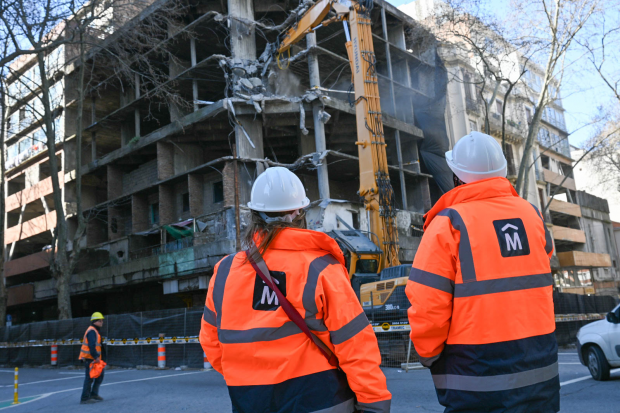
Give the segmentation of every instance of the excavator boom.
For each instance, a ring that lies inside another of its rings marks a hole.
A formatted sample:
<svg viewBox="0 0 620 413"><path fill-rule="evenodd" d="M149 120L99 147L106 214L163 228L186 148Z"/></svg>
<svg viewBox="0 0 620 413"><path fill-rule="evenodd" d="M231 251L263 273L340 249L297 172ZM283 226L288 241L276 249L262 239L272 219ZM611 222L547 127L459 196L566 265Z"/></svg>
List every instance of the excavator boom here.
<svg viewBox="0 0 620 413"><path fill-rule="evenodd" d="M346 47L351 67L355 96L355 105L357 125L357 139L360 173L360 184L359 195L364 198L364 202L369 218L369 230L374 236L382 253L377 272L400 264L398 256L399 246L395 220L396 216L394 194L389 175L379 93L375 54L371 31L370 8L371 0L356 1L318 0L301 18L296 25L290 28L279 41L278 53L286 52L295 43L318 27L336 21L343 21L347 40ZM335 12L335 17L325 20L331 9Z"/></svg>

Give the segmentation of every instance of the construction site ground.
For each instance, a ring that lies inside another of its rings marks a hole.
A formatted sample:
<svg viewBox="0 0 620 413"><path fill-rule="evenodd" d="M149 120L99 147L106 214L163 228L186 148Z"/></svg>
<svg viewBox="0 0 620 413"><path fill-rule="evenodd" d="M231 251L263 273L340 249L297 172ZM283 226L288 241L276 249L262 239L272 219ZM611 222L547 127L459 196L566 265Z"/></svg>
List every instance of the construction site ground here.
<svg viewBox="0 0 620 413"><path fill-rule="evenodd" d="M62 413L71 412L81 412L114 413L131 411L138 412L231 412L231 406L225 382L220 374L212 370L164 370L108 369L99 394L106 400L90 405L79 405L84 374L83 370L64 368L20 368L19 373L19 405L13 405L13 369L0 368L0 410L11 409L11 413L30 412ZM620 413L620 369L614 370L610 382L597 382L591 379L587 369L579 363L575 350L561 353L559 357L561 389L561 412L572 413L583 412ZM424 411L442 412L443 408L438 404L429 370L412 370L408 372L394 368L385 368L388 386L393 395L392 412L397 413Z"/></svg>

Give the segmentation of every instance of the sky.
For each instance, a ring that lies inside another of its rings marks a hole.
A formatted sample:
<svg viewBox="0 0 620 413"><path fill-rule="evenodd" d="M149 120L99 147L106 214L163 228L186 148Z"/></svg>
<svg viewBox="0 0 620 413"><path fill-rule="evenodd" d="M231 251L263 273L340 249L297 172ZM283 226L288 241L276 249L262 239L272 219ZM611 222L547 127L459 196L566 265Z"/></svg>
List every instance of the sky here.
<svg viewBox="0 0 620 413"><path fill-rule="evenodd" d="M568 131L573 133L569 136L569 140L572 145L577 146L584 144L586 140L590 138L594 132L594 126L582 127L586 124L598 113L598 107L602 105L607 105L612 102L613 96L611 92L599 77L594 70L586 71L579 72L579 75L565 80L561 89L562 101L565 111L565 118ZM495 11L500 13L508 8L509 0L491 0L489 1L493 6ZM413 2L410 0L387 0L387 1L396 7Z"/></svg>

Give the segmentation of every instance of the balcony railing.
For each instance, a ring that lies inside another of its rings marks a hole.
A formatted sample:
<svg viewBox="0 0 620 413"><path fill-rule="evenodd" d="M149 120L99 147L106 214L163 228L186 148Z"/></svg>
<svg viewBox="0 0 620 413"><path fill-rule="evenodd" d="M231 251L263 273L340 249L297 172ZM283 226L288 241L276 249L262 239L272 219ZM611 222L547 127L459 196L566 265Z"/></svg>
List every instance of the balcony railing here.
<svg viewBox="0 0 620 413"><path fill-rule="evenodd" d="M555 225L552 227L553 237L554 240L559 241L578 243L585 244L586 240L585 232L581 230L577 229L560 226Z"/></svg>
<svg viewBox="0 0 620 413"><path fill-rule="evenodd" d="M611 260L609 254L605 254L577 251L570 251L568 252L559 252L557 255L561 267L611 267Z"/></svg>
<svg viewBox="0 0 620 413"><path fill-rule="evenodd" d="M575 180L574 179L554 172L543 168L543 173L544 181L552 184L560 186L560 185L564 188L572 190L576 190Z"/></svg>
<svg viewBox="0 0 620 413"><path fill-rule="evenodd" d="M182 250L193 246L193 242L194 238L191 236L172 241L165 244L159 244L143 248L130 252L130 259L136 259L143 258L155 255L159 255L176 251Z"/></svg>
<svg viewBox="0 0 620 413"><path fill-rule="evenodd" d="M582 217L581 209L579 205L563 201L556 199L550 201L549 210L556 213L578 217Z"/></svg>
<svg viewBox="0 0 620 413"><path fill-rule="evenodd" d="M466 110L471 112L478 113L479 113L480 109L480 104L478 100L474 99L466 98Z"/></svg>

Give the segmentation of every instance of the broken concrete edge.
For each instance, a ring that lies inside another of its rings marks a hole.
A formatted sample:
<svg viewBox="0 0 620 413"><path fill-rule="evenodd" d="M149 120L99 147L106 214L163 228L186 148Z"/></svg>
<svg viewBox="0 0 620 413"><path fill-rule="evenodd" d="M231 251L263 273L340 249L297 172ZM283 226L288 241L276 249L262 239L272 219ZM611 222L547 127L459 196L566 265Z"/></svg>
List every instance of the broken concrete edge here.
<svg viewBox="0 0 620 413"><path fill-rule="evenodd" d="M328 156L332 156L359 162L359 158L355 156L332 150L327 150L321 153L313 152L302 156L292 163L282 163L273 161L267 157L262 159L258 158L245 158L229 156L220 157L174 176L154 182L153 186L168 184L185 176L193 174L200 173L204 170L209 170L216 165L235 160L244 163L265 163L272 167L278 166L293 170L297 170L303 167L307 167L309 171L314 170ZM103 202L85 210L84 212L95 209L100 209L109 205L113 205L123 199L143 191L144 187L127 193L115 198ZM406 174L414 177L427 178L432 178L432 175L408 170L402 170ZM68 182L75 178L75 171L71 171L65 174L65 182ZM388 165L389 170L400 171L399 167L395 165Z"/></svg>

